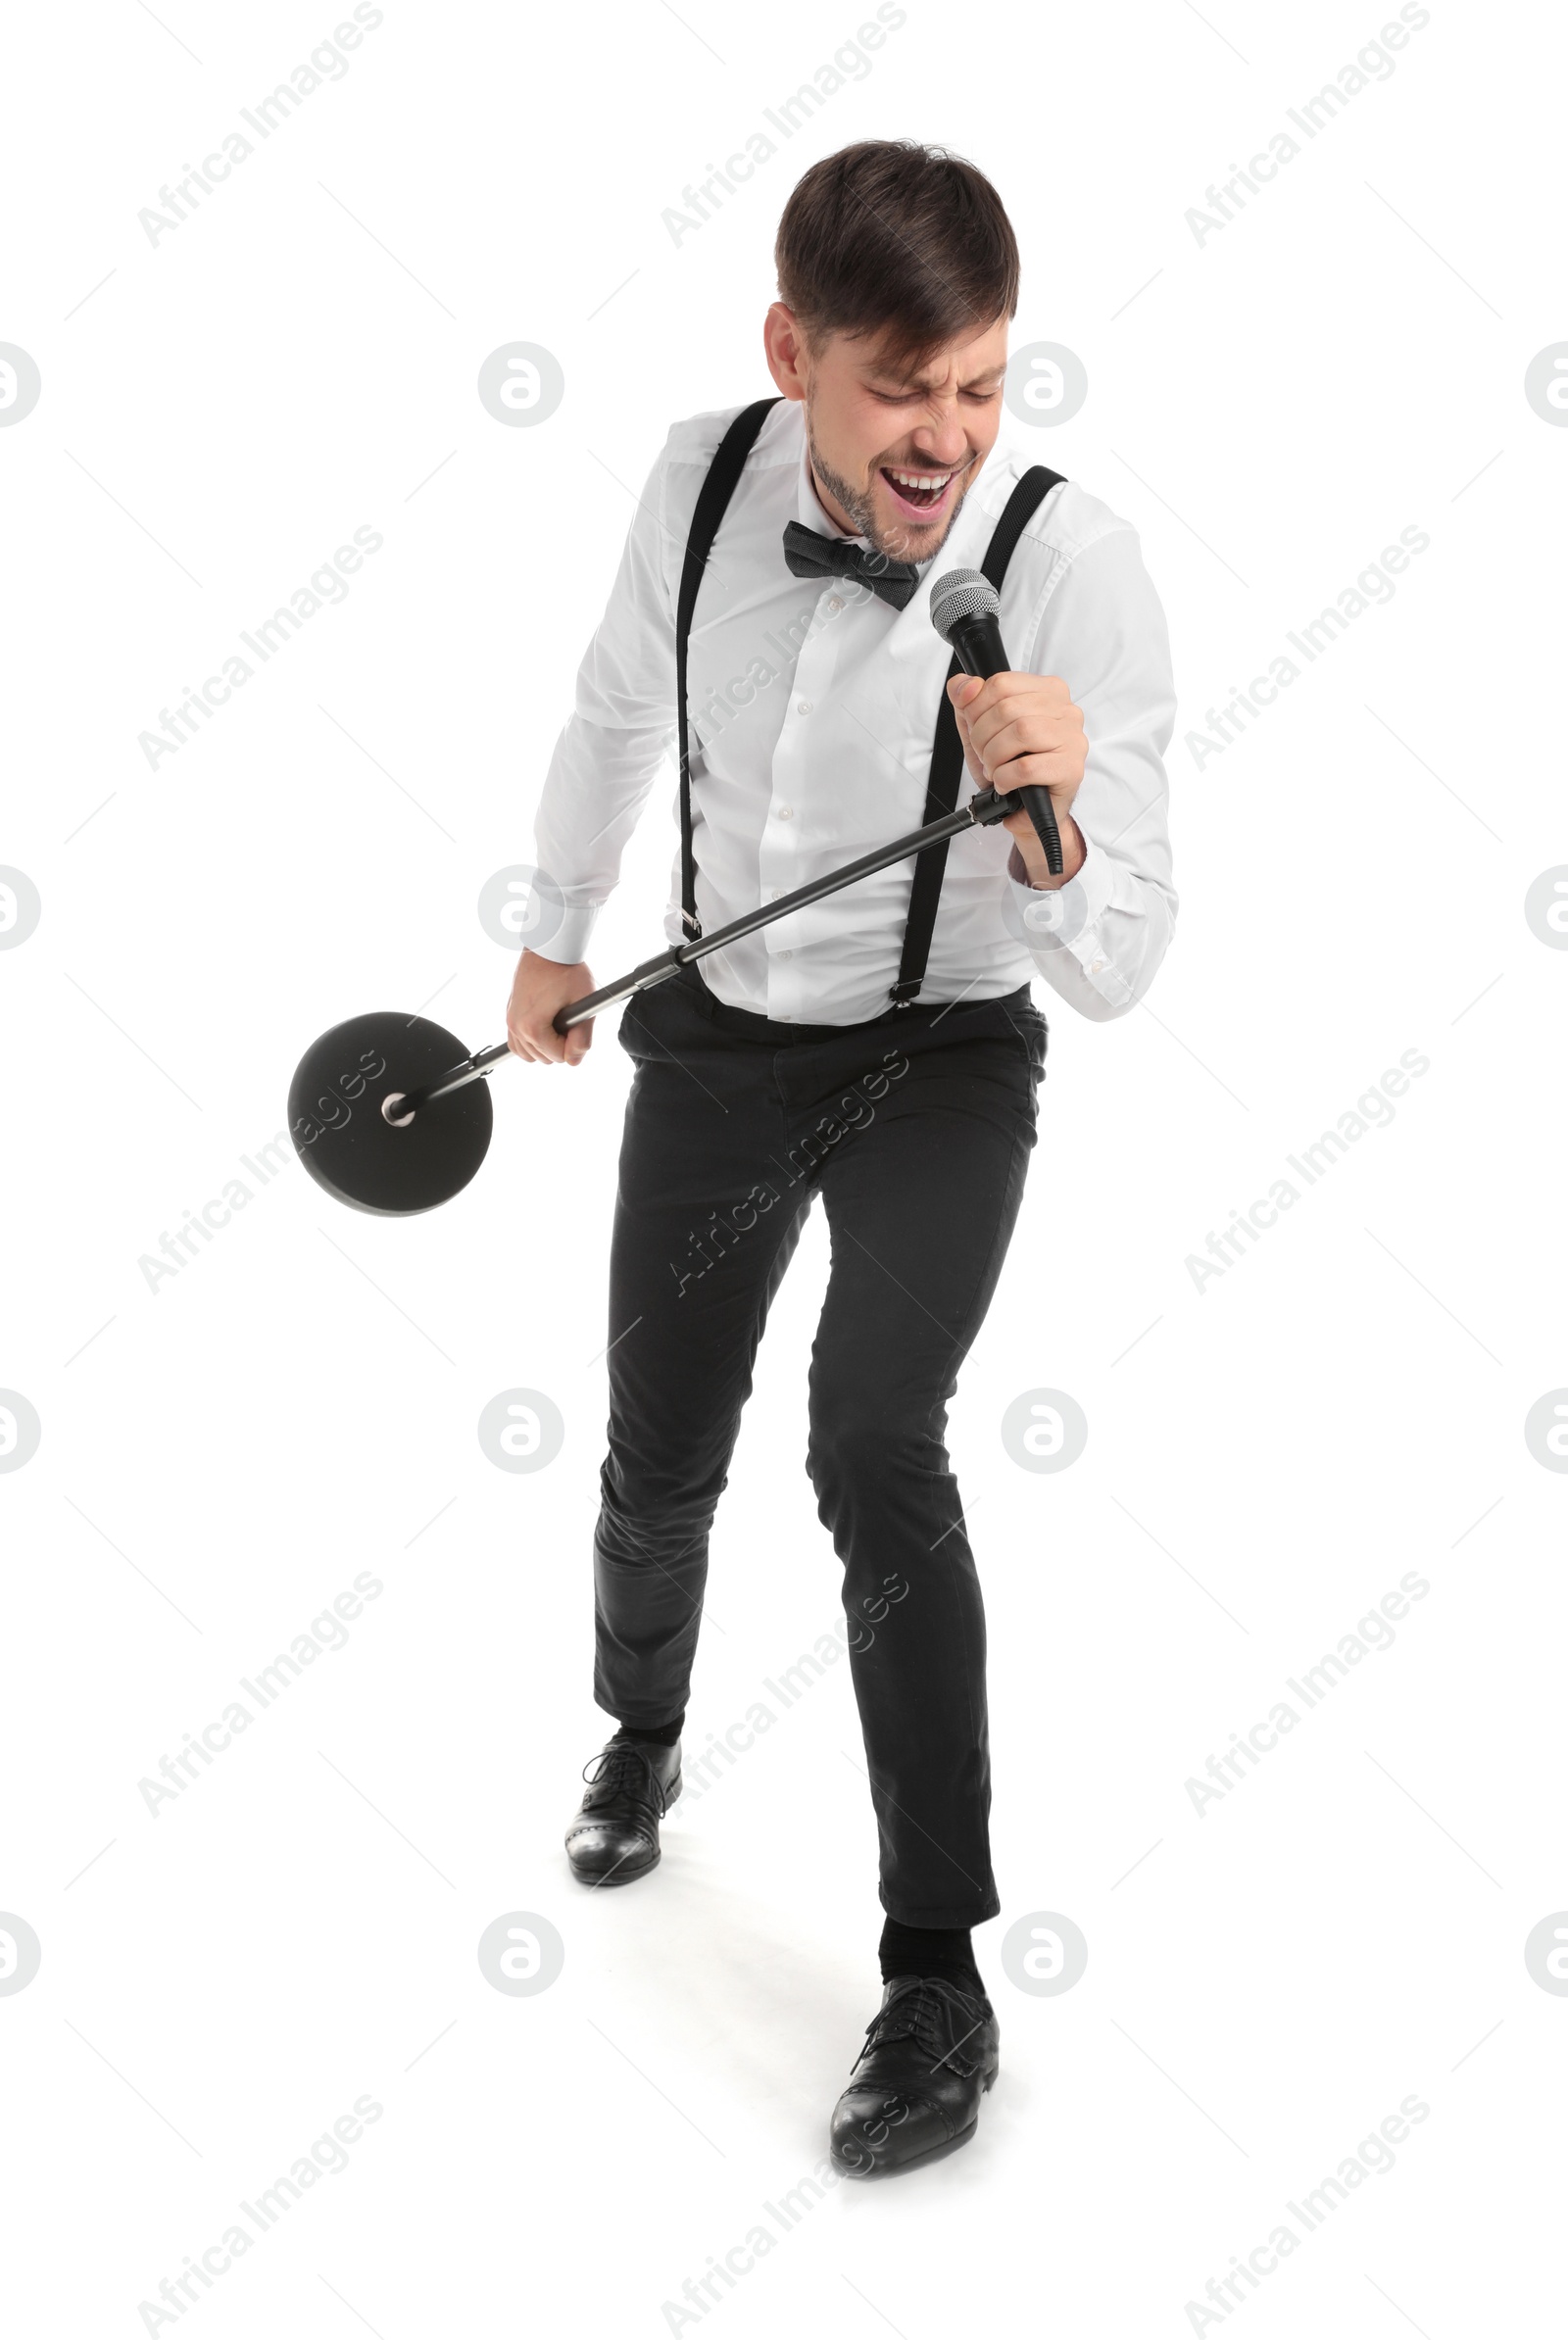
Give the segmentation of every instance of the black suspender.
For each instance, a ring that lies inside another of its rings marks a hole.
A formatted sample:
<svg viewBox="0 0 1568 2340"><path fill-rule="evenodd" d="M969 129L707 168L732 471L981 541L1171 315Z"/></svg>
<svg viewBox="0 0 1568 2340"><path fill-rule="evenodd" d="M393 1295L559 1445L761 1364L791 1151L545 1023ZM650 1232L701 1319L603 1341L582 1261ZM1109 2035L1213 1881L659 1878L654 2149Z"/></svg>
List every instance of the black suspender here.
<svg viewBox="0 0 1568 2340"><path fill-rule="evenodd" d="M682 921L689 937L697 940L702 932L696 909L687 699L687 658L689 634L701 581L721 520L766 414L780 400L771 397L750 405L731 422L714 456L698 498L685 554L676 612L675 649L679 770Z"/></svg>
<svg viewBox="0 0 1568 2340"><path fill-rule="evenodd" d="M682 923L693 940L702 934L696 908L687 695L688 641L700 586L723 515L765 417L778 398L756 401L735 417L717 448L698 498L684 559L675 621L676 693L679 761ZM948 848L945 844L929 850L915 860L909 909L898 978L890 996L899 1006L908 1005L921 990L936 918ZM1009 560L1024 529L1043 499L1064 476L1043 466L1034 466L1018 480L999 520L981 564L983 574L1000 591ZM954 711L944 686L929 771L924 818L931 821L955 810L964 762ZM947 679L963 671L955 658Z"/></svg>
<svg viewBox="0 0 1568 2340"><path fill-rule="evenodd" d="M889 995L899 1007L906 1006L919 995L924 979L949 847L947 843L930 849L915 859L909 908L898 978ZM1010 557L1027 523L1047 494L1063 476L1043 466L1033 466L1018 480L999 520L981 565L983 574L1000 591ZM962 748L945 682L964 671L955 656L945 679L930 765L924 820L933 821L956 809L963 764Z"/></svg>

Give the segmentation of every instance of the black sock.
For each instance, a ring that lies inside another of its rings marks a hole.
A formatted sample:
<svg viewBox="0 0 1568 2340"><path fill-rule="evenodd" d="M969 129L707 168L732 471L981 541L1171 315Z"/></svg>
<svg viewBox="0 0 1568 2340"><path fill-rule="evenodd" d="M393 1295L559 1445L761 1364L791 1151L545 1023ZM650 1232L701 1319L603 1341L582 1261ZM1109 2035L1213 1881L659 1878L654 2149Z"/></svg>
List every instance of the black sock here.
<svg viewBox="0 0 1568 2340"><path fill-rule="evenodd" d="M664 1747L673 1747L680 1739L685 1710L671 1721L653 1727L621 1723L612 1743L624 1741L631 1738L656 1741Z"/></svg>
<svg viewBox="0 0 1568 2340"><path fill-rule="evenodd" d="M969 1928L933 1928L908 1926L887 1916L878 1948L883 1981L906 1975L941 1975L979 1996L986 1996L974 1960Z"/></svg>

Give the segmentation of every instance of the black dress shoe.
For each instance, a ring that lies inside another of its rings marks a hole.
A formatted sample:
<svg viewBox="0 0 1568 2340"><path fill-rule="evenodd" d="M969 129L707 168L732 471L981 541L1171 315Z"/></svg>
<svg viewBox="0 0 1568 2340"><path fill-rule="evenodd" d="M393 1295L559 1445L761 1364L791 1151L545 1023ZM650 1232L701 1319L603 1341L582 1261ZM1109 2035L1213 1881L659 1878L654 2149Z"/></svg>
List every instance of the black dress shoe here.
<svg viewBox="0 0 1568 2340"><path fill-rule="evenodd" d="M992 2086L999 2069L1000 2026L990 2001L941 1976L897 1976L886 1984L882 2007L867 2028L865 2044L830 2121L833 2163L846 2174L876 2177L956 2150L975 2133L981 2097Z"/></svg>
<svg viewBox="0 0 1568 2340"><path fill-rule="evenodd" d="M622 1884L646 1874L661 1861L660 1821L681 1792L680 1748L652 1740L615 1738L609 1742L583 1774L589 1788L565 1835L565 1846L573 1875L584 1883L597 1886Z"/></svg>

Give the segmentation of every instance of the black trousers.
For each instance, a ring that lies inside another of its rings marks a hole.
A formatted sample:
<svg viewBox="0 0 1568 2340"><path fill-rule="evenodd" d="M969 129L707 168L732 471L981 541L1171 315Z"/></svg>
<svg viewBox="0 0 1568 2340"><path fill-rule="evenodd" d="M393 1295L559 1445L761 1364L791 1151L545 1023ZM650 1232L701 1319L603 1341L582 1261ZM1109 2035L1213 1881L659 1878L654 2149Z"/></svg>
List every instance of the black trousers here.
<svg viewBox="0 0 1568 2340"><path fill-rule="evenodd" d="M1046 1053L1046 1024L1024 989L998 1000L911 1006L851 1028L775 1023L722 1005L690 968L627 1005L618 1036L637 1065L626 1112L612 1257L609 1441L596 1537L596 1702L631 1727L661 1723L685 1709L707 1574L708 1535L726 1477L761 1332L814 1194L821 1192L831 1235L831 1275L811 1355L808 1469L841 1561L853 1674L878 1828L883 1908L909 1926L967 1926L999 1913L989 1848L990 1791L983 1599L943 1436L957 1373L993 1297L1022 1195Z"/></svg>

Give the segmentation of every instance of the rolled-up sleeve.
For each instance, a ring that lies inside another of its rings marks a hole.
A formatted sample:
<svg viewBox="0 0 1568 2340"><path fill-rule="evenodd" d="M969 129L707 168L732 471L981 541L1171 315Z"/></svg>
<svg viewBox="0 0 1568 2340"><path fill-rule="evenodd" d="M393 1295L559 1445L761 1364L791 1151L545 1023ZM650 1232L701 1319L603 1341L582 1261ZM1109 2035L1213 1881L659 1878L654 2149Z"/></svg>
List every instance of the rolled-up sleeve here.
<svg viewBox="0 0 1568 2340"><path fill-rule="evenodd" d="M638 502L606 610L579 668L573 709L552 756L535 819L534 850L538 869L560 895L565 908L554 934L533 948L543 956L568 965L584 958L597 914L618 880L622 853L675 737L674 618L666 561L668 457L667 443Z"/></svg>
<svg viewBox="0 0 1568 2340"><path fill-rule="evenodd" d="M1132 529L1116 526L1074 554L1049 595L1027 670L1060 676L1083 711L1089 749L1085 776L1072 810L1087 847L1084 866L1063 888L1038 892L1008 875L1003 908L1007 930L1023 941L1044 980L1081 1014L1104 1022L1130 1010L1148 992L1172 938L1177 907L1167 822L1168 791L1163 756L1173 732L1176 707L1166 621Z"/></svg>

